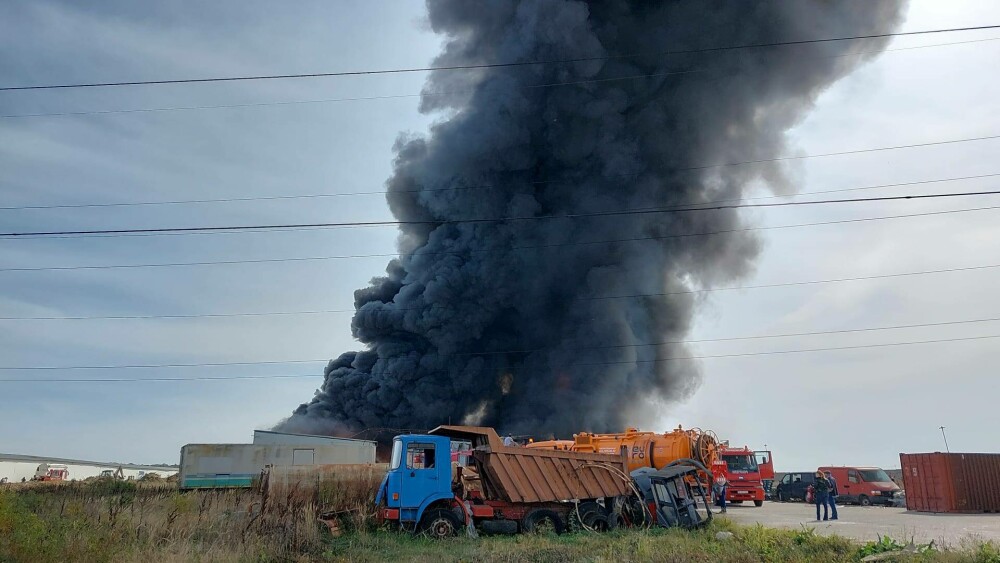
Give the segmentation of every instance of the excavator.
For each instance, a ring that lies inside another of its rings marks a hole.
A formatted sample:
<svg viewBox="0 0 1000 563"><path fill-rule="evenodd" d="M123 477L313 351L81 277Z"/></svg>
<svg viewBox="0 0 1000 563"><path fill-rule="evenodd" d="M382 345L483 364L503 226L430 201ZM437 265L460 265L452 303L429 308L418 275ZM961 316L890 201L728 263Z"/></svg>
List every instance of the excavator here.
<svg viewBox="0 0 1000 563"><path fill-rule="evenodd" d="M120 480L124 480L125 478L122 467L120 465L116 470L108 469L104 469L101 473L99 477L102 479Z"/></svg>

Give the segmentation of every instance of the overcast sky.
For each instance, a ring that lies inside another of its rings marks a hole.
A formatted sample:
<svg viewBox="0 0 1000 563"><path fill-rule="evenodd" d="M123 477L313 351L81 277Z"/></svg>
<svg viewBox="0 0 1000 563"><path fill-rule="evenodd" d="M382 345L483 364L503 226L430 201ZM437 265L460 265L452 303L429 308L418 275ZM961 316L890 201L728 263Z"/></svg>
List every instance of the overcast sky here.
<svg viewBox="0 0 1000 563"><path fill-rule="evenodd" d="M403 131L422 132L434 117L417 112L422 73L360 77L0 93L0 207L231 198L380 191L389 175L393 141ZM898 453L943 450L940 426L946 426L952 451L998 451L995 370L998 339L985 338L941 343L702 359L703 386L688 403L664 405L657 431L681 424L711 429L735 443L773 449L779 470L808 469L824 463L898 466ZM0 5L0 86L260 74L282 74L427 65L441 44L423 21L423 3L407 1L147 3L119 2L6 2ZM365 258L102 270L0 271L0 317L184 315L352 309L354 290L381 273L396 241L392 227L225 234L0 240L0 269L370 255ZM183 443L248 441L254 428L269 428L314 393L326 361L282 365L111 370L0 370L0 379L309 375L299 378L220 381L72 383L0 382L0 452L139 462L176 462ZM899 38L882 56L829 89L806 120L789 132L796 155L1000 135L999 30ZM330 358L355 347L346 313L325 314L113 320L0 320L0 367L195 363ZM952 273L707 293L692 338L698 340L1000 318L999 271L984 269ZM766 246L749 286L999 264L997 209L761 231ZM240 202L112 207L0 210L0 232L392 219L382 194ZM788 165L801 193L1000 173L1000 139L975 142L794 161ZM1000 335L1000 321L797 337L697 343L695 355L714 356ZM957 199L746 210L757 226L767 227L1000 205L1000 196ZM991 1L913 1L903 31L1000 24L1000 7ZM828 194L848 197L997 189L999 177ZM164 111L21 117L29 114L141 109Z"/></svg>

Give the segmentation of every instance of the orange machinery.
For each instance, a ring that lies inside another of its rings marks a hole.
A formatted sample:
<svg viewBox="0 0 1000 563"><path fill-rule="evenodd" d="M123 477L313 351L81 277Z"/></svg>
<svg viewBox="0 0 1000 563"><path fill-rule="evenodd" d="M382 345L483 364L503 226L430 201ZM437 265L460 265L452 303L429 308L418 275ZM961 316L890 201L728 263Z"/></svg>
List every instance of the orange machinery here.
<svg viewBox="0 0 1000 563"><path fill-rule="evenodd" d="M627 428L624 433L602 434L593 434L584 432L574 435L572 440L554 440L528 443L527 448L541 448L617 455L624 449L628 462L628 471L646 467L660 469L679 459L694 459L709 469L719 458L719 439L710 431L704 431L695 428L686 430L679 426L674 430L666 433L642 432L635 428Z"/></svg>

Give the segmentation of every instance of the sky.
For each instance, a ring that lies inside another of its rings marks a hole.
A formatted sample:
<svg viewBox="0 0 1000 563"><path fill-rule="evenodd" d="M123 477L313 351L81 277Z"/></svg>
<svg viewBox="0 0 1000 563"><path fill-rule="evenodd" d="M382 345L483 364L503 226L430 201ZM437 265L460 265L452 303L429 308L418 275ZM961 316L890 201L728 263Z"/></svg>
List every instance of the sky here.
<svg viewBox="0 0 1000 563"><path fill-rule="evenodd" d="M175 463L184 443L249 442L254 428L269 428L314 394L326 359L357 347L350 334L350 313L134 319L12 320L8 317L196 315L256 312L351 310L354 290L381 274L396 245L392 227L247 233L0 240L0 438L1 452L145 463ZM661 418L643 429L662 431L681 425L710 429L735 444L772 449L778 470L804 470L829 463L898 467L898 453L943 450L942 425L953 451L1000 451L993 376L998 341L1000 310L995 269L768 288L754 286L1000 264L997 209L787 229L779 226L1000 205L998 195L969 198L743 210L761 230L765 246L754 273L739 288L706 292L691 336L694 351L700 362L703 384L690 401L663 404ZM424 74L415 73L341 78L0 92L0 208L279 196L285 199L245 202L0 210L1 232L393 219L382 194L297 198L287 196L381 191L390 172L393 144L401 132L423 132L438 117L417 111ZM127 2L11 2L0 5L0 86L310 72L426 66L442 43L429 29L419 1L296 2L293 9L267 2L174 2L157 6ZM788 132L792 156L1000 135L999 30L897 38L886 53L825 91L808 117ZM800 193L1000 173L999 139L788 161L787 168ZM990 1L912 1L902 31L1000 24L1000 7ZM827 194L829 198L995 190L997 177ZM20 370L7 368L287 360L320 360L279 365L101 370ZM20 268L333 257L347 254L370 257L168 267L11 271ZM290 374L283 379L66 383L37 381L46 378L144 378ZM962 324L793 337L718 341L738 337L970 321ZM907 345L899 343L973 337L978 339Z"/></svg>

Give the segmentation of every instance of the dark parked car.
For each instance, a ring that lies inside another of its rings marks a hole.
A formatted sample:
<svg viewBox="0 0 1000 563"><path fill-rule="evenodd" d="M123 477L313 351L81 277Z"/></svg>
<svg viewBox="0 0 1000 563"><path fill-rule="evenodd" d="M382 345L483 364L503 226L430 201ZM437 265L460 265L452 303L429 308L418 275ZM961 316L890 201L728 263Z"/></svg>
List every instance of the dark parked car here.
<svg viewBox="0 0 1000 563"><path fill-rule="evenodd" d="M815 479L814 472L795 472L785 474L775 486L772 493L772 497L782 502L787 502L793 500L805 500L808 487L814 483Z"/></svg>

